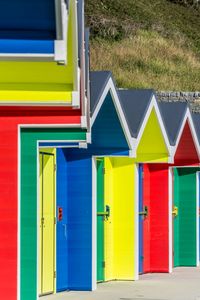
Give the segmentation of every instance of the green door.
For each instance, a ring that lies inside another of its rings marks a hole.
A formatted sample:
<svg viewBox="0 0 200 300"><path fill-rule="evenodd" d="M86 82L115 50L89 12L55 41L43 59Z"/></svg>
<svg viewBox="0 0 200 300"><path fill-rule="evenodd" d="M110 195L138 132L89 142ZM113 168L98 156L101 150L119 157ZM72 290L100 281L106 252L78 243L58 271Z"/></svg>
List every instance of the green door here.
<svg viewBox="0 0 200 300"><path fill-rule="evenodd" d="M174 212L173 216L174 236L174 267L181 266L196 266L197 262L197 206L196 183L196 172L200 169L196 168L174 168Z"/></svg>
<svg viewBox="0 0 200 300"><path fill-rule="evenodd" d="M97 280L98 282L103 281L104 281L104 216L101 214L104 210L104 160L102 159L97 159Z"/></svg>

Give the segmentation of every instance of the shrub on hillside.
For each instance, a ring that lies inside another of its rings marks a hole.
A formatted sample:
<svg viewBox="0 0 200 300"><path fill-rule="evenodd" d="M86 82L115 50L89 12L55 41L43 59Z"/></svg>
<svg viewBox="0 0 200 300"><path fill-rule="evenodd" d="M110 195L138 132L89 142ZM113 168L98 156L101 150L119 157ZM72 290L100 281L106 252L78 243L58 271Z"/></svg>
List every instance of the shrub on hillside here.
<svg viewBox="0 0 200 300"><path fill-rule="evenodd" d="M168 0L168 1L179 4L190 7L195 7L193 8L199 9L200 7L200 0Z"/></svg>

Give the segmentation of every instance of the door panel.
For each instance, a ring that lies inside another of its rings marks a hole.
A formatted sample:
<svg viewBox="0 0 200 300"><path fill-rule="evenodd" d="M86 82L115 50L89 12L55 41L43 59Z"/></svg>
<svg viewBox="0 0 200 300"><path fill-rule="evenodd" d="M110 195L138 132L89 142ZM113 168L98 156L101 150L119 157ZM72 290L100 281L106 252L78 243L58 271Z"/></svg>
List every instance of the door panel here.
<svg viewBox="0 0 200 300"><path fill-rule="evenodd" d="M143 272L143 237L143 221L144 217L140 214L139 215L139 273L142 274ZM139 165L139 212L142 212L143 210L143 165Z"/></svg>
<svg viewBox="0 0 200 300"><path fill-rule="evenodd" d="M196 212L197 208L196 203L196 173L198 170L198 168L178 168L174 170L174 206L178 208L178 215L174 217L174 267L179 266L196 266L197 254L197 246L196 231L197 227Z"/></svg>
<svg viewBox="0 0 200 300"><path fill-rule="evenodd" d="M97 276L97 281L104 281L104 216L100 215L98 215L98 213L103 212L104 212L104 161L102 160L97 160Z"/></svg>
<svg viewBox="0 0 200 300"><path fill-rule="evenodd" d="M41 195L40 204L41 214L41 232L40 230L41 238L41 250L39 259L40 265L41 263L40 270L41 274L40 275L41 280L40 291L41 294L48 294L54 292L54 267L55 263L54 259L55 255L55 225L54 221L55 211L54 199L55 195L55 190L54 183L55 185L54 170L54 155L46 153L42 153L40 160L40 168L42 168L42 173L40 170L40 186L42 191L40 195Z"/></svg>
<svg viewBox="0 0 200 300"><path fill-rule="evenodd" d="M68 237L69 232L68 231L69 229L67 225L68 220L67 216L68 204L68 182L69 182L67 174L67 164L65 156L62 149L57 149L57 153L56 157L57 163L57 185L56 183L57 191L57 206L56 213L57 217L56 236L56 270L57 274L56 278L57 292L69 289L68 276L69 267L68 264L68 243L69 235ZM73 179L74 181L74 176Z"/></svg>

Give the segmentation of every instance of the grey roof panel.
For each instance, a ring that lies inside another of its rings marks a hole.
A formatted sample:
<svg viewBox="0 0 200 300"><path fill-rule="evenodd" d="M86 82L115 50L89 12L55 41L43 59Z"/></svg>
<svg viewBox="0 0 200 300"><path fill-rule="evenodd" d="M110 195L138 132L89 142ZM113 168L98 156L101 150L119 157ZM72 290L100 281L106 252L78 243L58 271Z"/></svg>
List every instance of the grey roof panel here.
<svg viewBox="0 0 200 300"><path fill-rule="evenodd" d="M159 102L159 106L162 117L168 136L170 144L174 146L176 143L177 138L186 112L187 108L188 107L187 102Z"/></svg>
<svg viewBox="0 0 200 300"><path fill-rule="evenodd" d="M137 138L141 126L144 119L152 98L155 92L151 89L143 89L133 90L129 89L131 90L120 90L118 91L119 97L121 104L123 110L129 127L130 132L132 136L133 137Z"/></svg>
<svg viewBox="0 0 200 300"><path fill-rule="evenodd" d="M92 116L98 103L106 85L108 81L111 77L111 72L107 71L93 71L95 72L90 72L90 108L91 114Z"/></svg>
<svg viewBox="0 0 200 300"><path fill-rule="evenodd" d="M194 124L198 139L198 140L200 144L200 113L194 113L193 111L192 116L192 117Z"/></svg>

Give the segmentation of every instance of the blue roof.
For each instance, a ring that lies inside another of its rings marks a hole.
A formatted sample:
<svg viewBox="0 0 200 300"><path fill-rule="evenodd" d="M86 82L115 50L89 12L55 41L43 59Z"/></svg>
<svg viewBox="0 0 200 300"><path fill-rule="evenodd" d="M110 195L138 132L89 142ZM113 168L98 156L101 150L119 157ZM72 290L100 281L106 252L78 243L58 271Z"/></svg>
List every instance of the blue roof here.
<svg viewBox="0 0 200 300"><path fill-rule="evenodd" d="M92 116L94 112L97 105L104 90L107 83L111 76L111 72L107 71L97 71L93 72L90 72L90 108L91 114Z"/></svg>
<svg viewBox="0 0 200 300"><path fill-rule="evenodd" d="M168 136L169 142L173 147L176 143L179 132L185 115L187 108L188 107L187 102L159 102L159 106L160 110L163 120Z"/></svg>
<svg viewBox="0 0 200 300"><path fill-rule="evenodd" d="M155 92L151 89L141 89L135 90L131 89L129 90L120 90L118 91L120 102L126 118L129 128L132 137L137 138L141 126L144 119L152 98Z"/></svg>
<svg viewBox="0 0 200 300"><path fill-rule="evenodd" d="M198 139L200 145L200 114L198 113L192 113L192 116L194 124Z"/></svg>

